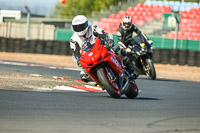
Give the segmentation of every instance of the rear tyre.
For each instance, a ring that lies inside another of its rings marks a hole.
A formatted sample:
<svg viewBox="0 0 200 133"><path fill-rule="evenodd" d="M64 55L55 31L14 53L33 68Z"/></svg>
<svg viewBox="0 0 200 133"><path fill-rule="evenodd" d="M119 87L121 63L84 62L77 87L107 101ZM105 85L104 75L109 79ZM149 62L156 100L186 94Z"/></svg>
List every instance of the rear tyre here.
<svg viewBox="0 0 200 133"><path fill-rule="evenodd" d="M130 83L129 91L125 94L128 98L133 99L137 97L139 92L138 89L137 85L132 81Z"/></svg>
<svg viewBox="0 0 200 133"><path fill-rule="evenodd" d="M100 82L109 94L111 97L116 98L120 98L121 96L120 91L117 84L118 83L112 82L113 81L109 78L107 70L103 68L101 68L97 70L97 76Z"/></svg>
<svg viewBox="0 0 200 133"><path fill-rule="evenodd" d="M147 58L146 60L145 58L145 64L144 65L146 66L143 66L146 74L150 79L155 80L156 78L156 73L154 65L151 59Z"/></svg>

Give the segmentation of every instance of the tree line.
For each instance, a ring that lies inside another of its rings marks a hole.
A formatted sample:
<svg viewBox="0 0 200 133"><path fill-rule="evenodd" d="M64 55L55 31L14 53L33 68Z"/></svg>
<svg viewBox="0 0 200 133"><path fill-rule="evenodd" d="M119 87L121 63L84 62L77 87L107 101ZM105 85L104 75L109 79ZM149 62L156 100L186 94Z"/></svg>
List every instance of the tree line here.
<svg viewBox="0 0 200 133"><path fill-rule="evenodd" d="M57 3L55 6L54 16L62 18L71 18L78 14L86 15L87 16L91 16L92 12L99 12L101 10L108 10L111 4L112 5L117 5L119 1L120 2L124 2L127 0L67 0L67 3L64 5L60 3Z"/></svg>

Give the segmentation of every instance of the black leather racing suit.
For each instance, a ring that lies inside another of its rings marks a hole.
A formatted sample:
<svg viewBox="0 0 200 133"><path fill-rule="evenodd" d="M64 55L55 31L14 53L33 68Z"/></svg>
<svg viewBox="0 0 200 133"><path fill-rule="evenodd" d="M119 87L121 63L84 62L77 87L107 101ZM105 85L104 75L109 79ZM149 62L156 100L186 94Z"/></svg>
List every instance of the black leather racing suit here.
<svg viewBox="0 0 200 133"><path fill-rule="evenodd" d="M124 44L127 49L129 45L132 47L134 47L136 45L140 45L137 41L132 38L133 32L135 32L139 37L142 41L143 42L145 42L145 40L149 40L136 26L132 24L131 28L126 30L123 29L122 24L122 22L119 26L117 33L118 43L119 44L120 42ZM129 62L131 63L126 63L128 66L128 68L133 68L133 64L131 62L129 58L126 59L128 60L125 62ZM127 55L127 57L130 57L128 55ZM129 53L124 52L127 54ZM122 48L121 46L122 50L124 47ZM135 70L130 70L133 71Z"/></svg>

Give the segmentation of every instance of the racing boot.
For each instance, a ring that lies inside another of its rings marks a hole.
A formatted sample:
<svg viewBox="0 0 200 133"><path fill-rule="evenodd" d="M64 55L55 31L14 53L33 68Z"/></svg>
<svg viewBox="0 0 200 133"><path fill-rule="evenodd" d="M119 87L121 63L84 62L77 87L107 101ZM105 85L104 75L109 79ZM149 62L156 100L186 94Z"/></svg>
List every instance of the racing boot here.
<svg viewBox="0 0 200 133"><path fill-rule="evenodd" d="M132 63L128 57L127 55L126 58L124 58L123 62L126 67L126 68L130 75L130 77L129 77L131 80L134 79L134 68Z"/></svg>
<svg viewBox="0 0 200 133"><path fill-rule="evenodd" d="M89 82L93 81L90 76L86 73L84 66L81 70L80 75L81 80L85 82Z"/></svg>

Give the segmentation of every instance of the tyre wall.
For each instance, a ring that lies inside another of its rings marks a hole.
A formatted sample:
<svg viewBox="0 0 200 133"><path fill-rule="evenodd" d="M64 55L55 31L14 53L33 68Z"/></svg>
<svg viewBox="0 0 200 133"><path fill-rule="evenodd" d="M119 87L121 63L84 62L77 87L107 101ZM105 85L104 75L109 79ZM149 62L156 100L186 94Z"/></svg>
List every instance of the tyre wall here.
<svg viewBox="0 0 200 133"><path fill-rule="evenodd" d="M197 66L199 66L200 68L200 51L187 50L171 49L154 49L153 54L153 59L154 63L163 64L180 65Z"/></svg>
<svg viewBox="0 0 200 133"><path fill-rule="evenodd" d="M16 39L0 38L0 52L9 52L26 53L31 53L46 54L63 55L71 55L71 51L69 42L65 41L49 41L39 40L32 40Z"/></svg>

